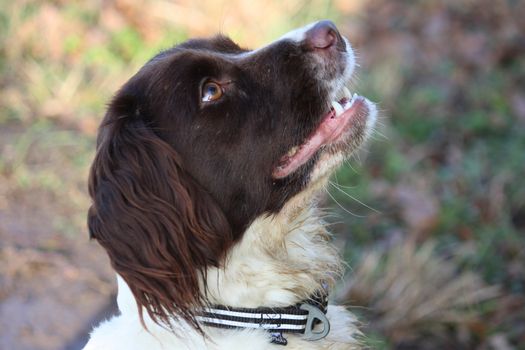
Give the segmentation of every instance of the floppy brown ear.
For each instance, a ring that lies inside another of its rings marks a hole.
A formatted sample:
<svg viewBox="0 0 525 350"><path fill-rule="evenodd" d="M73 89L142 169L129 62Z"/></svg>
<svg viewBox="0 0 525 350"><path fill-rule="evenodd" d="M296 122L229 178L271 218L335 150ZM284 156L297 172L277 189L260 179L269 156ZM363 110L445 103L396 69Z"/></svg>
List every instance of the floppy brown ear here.
<svg viewBox="0 0 525 350"><path fill-rule="evenodd" d="M195 327L199 328L194 318L194 308L203 304L203 293L199 287L207 266L218 266L225 252L232 243L233 239L227 219L210 195L185 172L180 158L174 149L155 134L140 114L135 97L121 93L111 104L100 131L96 156L91 169L89 184L89 190L93 202L88 214L88 224L90 235L104 247L116 272L127 282L136 300L141 318L143 307L154 321L169 325L172 317L183 318Z"/></svg>

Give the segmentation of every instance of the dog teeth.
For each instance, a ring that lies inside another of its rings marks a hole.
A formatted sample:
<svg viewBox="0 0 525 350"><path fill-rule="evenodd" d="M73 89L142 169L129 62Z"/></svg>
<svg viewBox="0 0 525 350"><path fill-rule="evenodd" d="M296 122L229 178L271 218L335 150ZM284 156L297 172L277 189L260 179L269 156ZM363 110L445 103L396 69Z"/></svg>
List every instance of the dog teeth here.
<svg viewBox="0 0 525 350"><path fill-rule="evenodd" d="M336 101L332 101L332 103L331 104L336 114L336 117L339 117L344 111L344 110L340 103Z"/></svg>
<svg viewBox="0 0 525 350"><path fill-rule="evenodd" d="M298 146L295 146L293 147L288 151L287 156L290 157L294 156L297 152L299 148Z"/></svg>
<svg viewBox="0 0 525 350"><path fill-rule="evenodd" d="M351 98L352 100L352 95L348 88L347 87L343 87L343 89L344 97L345 97L350 100Z"/></svg>
<svg viewBox="0 0 525 350"><path fill-rule="evenodd" d="M355 92L350 99L349 97L349 102L348 100L345 106L345 110L351 108L356 100L357 100L358 96Z"/></svg>

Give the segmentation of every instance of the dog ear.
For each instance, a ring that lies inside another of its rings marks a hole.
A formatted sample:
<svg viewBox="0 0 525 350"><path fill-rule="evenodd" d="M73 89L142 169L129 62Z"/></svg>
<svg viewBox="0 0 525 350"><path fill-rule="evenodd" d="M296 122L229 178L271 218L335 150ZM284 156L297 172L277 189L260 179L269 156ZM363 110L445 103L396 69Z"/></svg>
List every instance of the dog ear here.
<svg viewBox="0 0 525 350"><path fill-rule="evenodd" d="M193 311L204 303L203 291L198 287L205 281L206 266L219 266L223 255L234 242L226 216L207 192L188 174L184 171L181 159L173 148L155 134L146 117L141 114L136 89L125 87L111 103L99 132L97 152L90 172L89 187L92 203L88 215L88 225L91 238L96 239L107 251L113 267L129 286L135 298L143 325L143 307L155 322L171 326L171 319L181 317L199 330Z"/></svg>

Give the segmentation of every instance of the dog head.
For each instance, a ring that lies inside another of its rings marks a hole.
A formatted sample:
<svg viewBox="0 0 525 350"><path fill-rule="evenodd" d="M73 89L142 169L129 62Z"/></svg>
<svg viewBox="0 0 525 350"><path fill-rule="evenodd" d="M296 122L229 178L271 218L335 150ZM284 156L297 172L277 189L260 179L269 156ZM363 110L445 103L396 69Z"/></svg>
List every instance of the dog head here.
<svg viewBox="0 0 525 350"><path fill-rule="evenodd" d="M142 314L143 307L153 320L170 324L170 317L181 317L197 327L192 310L205 302L205 296L199 285L208 266L219 266L224 255L254 219L261 215L277 213L294 196L327 177L340 162L363 142L374 124L375 106L358 95L351 96L345 86L354 71L354 56L350 45L330 21L321 21L292 32L269 45L254 51L242 49L225 36L188 41L157 55L123 86L111 102L99 132L97 152L90 174L90 192L93 202L88 215L89 234L105 248L115 269L129 285Z"/></svg>

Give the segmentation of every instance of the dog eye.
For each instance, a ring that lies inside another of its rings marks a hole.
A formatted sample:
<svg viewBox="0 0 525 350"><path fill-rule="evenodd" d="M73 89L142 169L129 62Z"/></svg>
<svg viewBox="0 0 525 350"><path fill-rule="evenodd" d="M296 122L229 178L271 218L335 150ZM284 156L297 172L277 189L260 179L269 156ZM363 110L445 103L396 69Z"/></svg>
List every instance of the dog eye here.
<svg viewBox="0 0 525 350"><path fill-rule="evenodd" d="M216 101L217 100L224 94L220 85L214 82L208 82L203 85L202 91L202 95L201 101L204 102Z"/></svg>

